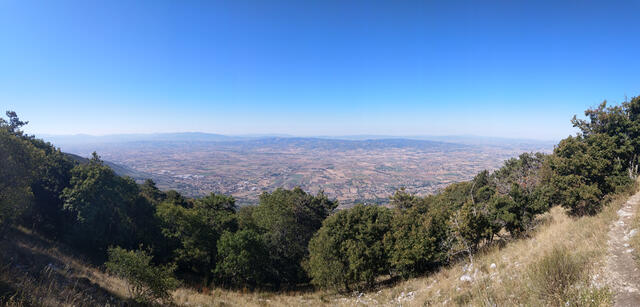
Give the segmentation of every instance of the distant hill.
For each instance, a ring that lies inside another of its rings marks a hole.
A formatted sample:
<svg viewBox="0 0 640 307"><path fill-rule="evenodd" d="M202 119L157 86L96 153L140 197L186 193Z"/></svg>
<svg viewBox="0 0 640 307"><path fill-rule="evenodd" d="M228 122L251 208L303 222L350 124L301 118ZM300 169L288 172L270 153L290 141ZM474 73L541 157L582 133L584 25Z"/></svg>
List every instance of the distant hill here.
<svg viewBox="0 0 640 307"><path fill-rule="evenodd" d="M333 141L331 144L348 144L334 141L346 141L365 142L359 145L373 144L386 146L395 142L394 146L407 141L422 141L451 143L469 145L508 146L522 145L551 147L558 141L554 140L542 140L511 138L489 137L469 135L454 135L436 136L424 135L402 136L378 135L355 135L333 136L309 136L305 137L280 134L261 134L227 135L199 132L183 132L177 133L131 134L118 134L98 136L82 134L70 135L39 135L37 136L59 146L68 145L143 142L248 142L255 141L259 143L274 142L295 142L308 144L312 141L319 143ZM350 143L350 146L357 143Z"/></svg>
<svg viewBox="0 0 640 307"><path fill-rule="evenodd" d="M39 135L37 136L55 144L92 144L115 143L146 141L224 141L228 141L246 139L251 139L251 137L238 137L207 133L195 132L186 132L182 133L167 133L145 134L118 134L98 136L82 134L70 135Z"/></svg>
<svg viewBox="0 0 640 307"><path fill-rule="evenodd" d="M395 148L412 148L426 150L426 149L435 150L456 149L469 148L467 145L436 141L405 139L401 138L381 139L355 140L332 139L304 137L272 137L268 138L262 138L251 140L245 140L229 142L239 146L254 147L291 147L309 149L342 150L353 150L360 149L365 150Z"/></svg>
<svg viewBox="0 0 640 307"><path fill-rule="evenodd" d="M317 138L331 139L352 140L356 141L367 140L402 139L432 141L451 143L470 145L499 146L505 146L510 147L516 145L522 145L547 146L552 147L559 141L555 140L542 140L522 138L514 138L492 137L469 135L420 135L400 136L378 135L346 135L342 136L320 136Z"/></svg>
<svg viewBox="0 0 640 307"><path fill-rule="evenodd" d="M116 174L123 177L127 176L139 181L144 180L151 178L151 175L143 172L138 171L128 167L115 163L108 161L103 161L105 165L109 166ZM90 162L88 158L81 157L81 156L69 153L64 153L73 160L82 164Z"/></svg>

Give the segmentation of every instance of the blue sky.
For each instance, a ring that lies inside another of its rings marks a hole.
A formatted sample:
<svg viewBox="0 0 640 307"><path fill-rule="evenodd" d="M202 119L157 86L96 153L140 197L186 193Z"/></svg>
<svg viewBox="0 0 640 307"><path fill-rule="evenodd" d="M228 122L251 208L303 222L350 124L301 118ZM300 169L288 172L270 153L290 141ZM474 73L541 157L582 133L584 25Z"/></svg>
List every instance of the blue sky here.
<svg viewBox="0 0 640 307"><path fill-rule="evenodd" d="M40 1L0 0L0 109L13 109L30 122L29 133L65 134L80 133L95 134L197 131L228 134L263 133L284 133L296 135L342 135L353 134L430 135L466 134L523 138L558 139L573 133L569 118L606 99L615 103L640 93L640 27L637 23L640 1L286 1L103 1Z"/></svg>

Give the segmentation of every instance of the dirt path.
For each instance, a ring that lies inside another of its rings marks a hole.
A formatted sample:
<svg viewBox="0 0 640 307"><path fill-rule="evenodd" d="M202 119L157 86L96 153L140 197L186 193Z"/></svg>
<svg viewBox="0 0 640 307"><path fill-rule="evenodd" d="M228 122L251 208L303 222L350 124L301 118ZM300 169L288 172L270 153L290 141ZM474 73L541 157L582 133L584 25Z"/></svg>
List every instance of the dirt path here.
<svg viewBox="0 0 640 307"><path fill-rule="evenodd" d="M640 192L631 197L617 213L619 218L612 224L609 232L608 249L608 255L606 261L606 272L608 281L614 296L614 306L640 306L640 273L633 255L633 248L630 247L629 242L630 237L635 235L639 231L632 228L632 221L637 207L640 203Z"/></svg>

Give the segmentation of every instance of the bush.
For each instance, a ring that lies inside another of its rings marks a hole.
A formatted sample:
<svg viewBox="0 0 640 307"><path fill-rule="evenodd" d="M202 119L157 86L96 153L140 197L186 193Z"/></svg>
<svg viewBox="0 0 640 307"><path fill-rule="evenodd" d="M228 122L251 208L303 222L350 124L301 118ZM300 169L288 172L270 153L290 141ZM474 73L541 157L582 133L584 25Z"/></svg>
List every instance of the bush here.
<svg viewBox="0 0 640 307"><path fill-rule="evenodd" d="M152 255L142 250L131 251L118 247L108 249L109 260L105 264L109 272L127 280L129 284L129 293L138 303L150 303L154 300L158 299L168 301L171 296L170 291L174 290L178 287L179 283L173 276L175 265L163 266L155 266L151 264Z"/></svg>
<svg viewBox="0 0 640 307"><path fill-rule="evenodd" d="M217 242L224 231L237 231L237 223L234 212L235 204L234 198L213 193L208 196L194 201L193 207L189 208L184 207L179 199L169 199L156 206L156 216L160 222L161 231L167 242L168 249L173 248L174 261L179 265L179 273L185 273L185 277L202 278L202 282L206 285L212 280L212 274L215 269L217 260Z"/></svg>
<svg viewBox="0 0 640 307"><path fill-rule="evenodd" d="M445 261L446 252L443 247L446 237L446 220L444 215L437 212L431 211L422 214L413 208L406 210L397 210L393 218L392 226L392 230L387 233L384 239L385 246L389 259L390 264L394 272L404 277L409 277L419 275L437 267Z"/></svg>
<svg viewBox="0 0 640 307"><path fill-rule="evenodd" d="M616 145L617 133L610 131L606 133L585 133L576 137L569 137L561 141L554 150L554 154L549 158L549 168L554 173L550 183L554 188L553 199L556 204L560 204L569 210L570 214L578 216L583 215L592 215L597 213L601 210L603 198L608 194L615 192L617 187L626 185L632 182L631 177L634 177L636 158L626 161L620 151L623 149Z"/></svg>
<svg viewBox="0 0 640 307"><path fill-rule="evenodd" d="M235 233L225 232L219 240L217 245L219 262L216 267L215 271L221 281L225 284L236 286L248 285L253 286L259 285L265 281L267 277L268 261L268 252L260 236L254 230L241 230Z"/></svg>
<svg viewBox="0 0 640 307"><path fill-rule="evenodd" d="M246 212L243 212L243 224L254 229L262 238L269 253L269 260L270 282L278 287L282 284L290 286L309 281L301 264L308 255L308 247L309 241L322 225L323 220L337 207L338 203L329 199L322 191L315 195L304 192L301 188L297 187L292 190L278 189L270 193L264 193L260 196L259 205L250 210L251 218L247 219Z"/></svg>
<svg viewBox="0 0 640 307"><path fill-rule="evenodd" d="M318 287L338 289L342 288L349 291L352 285L359 289L372 288L376 278L389 270L388 256L384 247L383 238L390 230L392 215L390 210L385 207L357 205L351 209L341 211L326 219L323 225L309 243L309 260L306 264L306 269L312 279L312 283Z"/></svg>
<svg viewBox="0 0 640 307"><path fill-rule="evenodd" d="M560 305L570 300L572 288L584 275L585 261L576 255L571 254L566 247L554 247L552 251L548 253L540 260L530 265L528 274L531 282L532 291L542 300L548 301L554 305Z"/></svg>

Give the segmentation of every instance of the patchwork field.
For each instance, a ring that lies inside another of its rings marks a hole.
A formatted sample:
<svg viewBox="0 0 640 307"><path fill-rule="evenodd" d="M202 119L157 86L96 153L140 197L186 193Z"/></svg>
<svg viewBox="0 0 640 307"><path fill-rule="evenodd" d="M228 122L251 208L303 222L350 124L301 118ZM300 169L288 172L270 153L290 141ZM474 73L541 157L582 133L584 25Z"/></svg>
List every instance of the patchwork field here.
<svg viewBox="0 0 640 307"><path fill-rule="evenodd" d="M552 147L539 144L492 145L460 144L434 141L399 139L365 140L342 140L307 138L265 138L251 140L229 141L152 141L116 142L63 146L63 150L86 156L95 150L106 160L126 166L140 172L137 179L149 177L155 180L161 189L175 189L189 196L197 196L215 192L233 195L240 204L255 203L262 191L271 191L279 187L288 188L299 186L308 191L315 192L322 190L332 198L338 199L343 207L359 202L384 204L397 188L404 187L413 194L428 195L454 182L470 179L473 175L484 169L492 170L500 166L504 160L527 151L550 151Z"/></svg>

